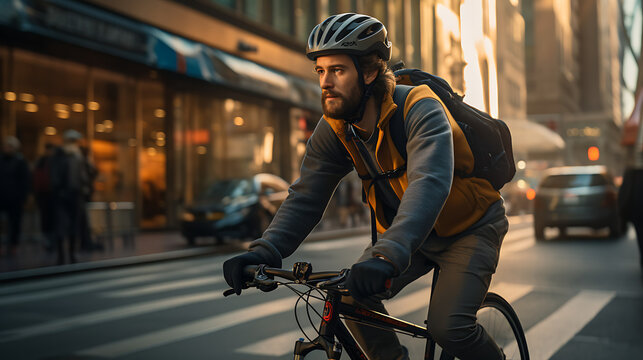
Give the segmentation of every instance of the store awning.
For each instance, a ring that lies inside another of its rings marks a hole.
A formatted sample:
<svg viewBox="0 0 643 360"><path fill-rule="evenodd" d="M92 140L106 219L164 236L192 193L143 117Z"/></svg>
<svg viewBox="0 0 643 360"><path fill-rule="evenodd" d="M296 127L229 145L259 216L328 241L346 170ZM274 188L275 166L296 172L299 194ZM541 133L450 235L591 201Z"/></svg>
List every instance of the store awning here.
<svg viewBox="0 0 643 360"><path fill-rule="evenodd" d="M260 95L289 102L301 107L321 111L319 86L313 81L276 71L256 63L194 41L189 40L162 30L78 1L62 0L44 0L36 2L21 0L0 0L0 24L24 32L32 33L120 57L159 69L179 73L191 77Z"/></svg>
<svg viewBox="0 0 643 360"><path fill-rule="evenodd" d="M511 132L514 152L519 153L546 153L559 152L565 148L565 142L559 134L540 124L524 119L507 120L506 122Z"/></svg>
<svg viewBox="0 0 643 360"><path fill-rule="evenodd" d="M623 132L622 137L621 144L625 146L633 146L636 144L637 138L639 132L639 128L641 121L641 111L643 107L643 91L640 91L634 108L629 118L625 123L623 127Z"/></svg>

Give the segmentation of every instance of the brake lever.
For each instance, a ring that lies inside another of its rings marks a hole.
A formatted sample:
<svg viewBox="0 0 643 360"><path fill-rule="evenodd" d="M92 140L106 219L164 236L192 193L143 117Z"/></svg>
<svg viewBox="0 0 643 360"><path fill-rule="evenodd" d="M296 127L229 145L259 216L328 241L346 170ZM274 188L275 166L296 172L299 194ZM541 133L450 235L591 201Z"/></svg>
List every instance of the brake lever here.
<svg viewBox="0 0 643 360"><path fill-rule="evenodd" d="M346 279L350 270L348 269L343 269L338 276L325 281L319 282L316 286L319 288L328 288L332 287L333 290L337 290L341 292L347 292L344 286L344 282Z"/></svg>

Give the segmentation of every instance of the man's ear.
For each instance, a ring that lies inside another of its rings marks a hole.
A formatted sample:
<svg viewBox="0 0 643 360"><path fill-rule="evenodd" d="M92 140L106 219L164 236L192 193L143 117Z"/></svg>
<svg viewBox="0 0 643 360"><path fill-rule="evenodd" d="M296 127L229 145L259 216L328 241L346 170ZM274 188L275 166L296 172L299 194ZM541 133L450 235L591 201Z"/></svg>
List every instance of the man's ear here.
<svg viewBox="0 0 643 360"><path fill-rule="evenodd" d="M378 71L374 70L376 71L372 71L369 73L364 73L364 82L366 85L370 85L376 78L378 74Z"/></svg>

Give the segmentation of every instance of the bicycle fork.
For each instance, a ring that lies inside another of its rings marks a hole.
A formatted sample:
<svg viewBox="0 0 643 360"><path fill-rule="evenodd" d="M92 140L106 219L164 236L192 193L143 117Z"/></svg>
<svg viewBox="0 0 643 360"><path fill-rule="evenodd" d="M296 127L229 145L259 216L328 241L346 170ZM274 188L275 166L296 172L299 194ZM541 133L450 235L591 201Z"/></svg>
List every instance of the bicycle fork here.
<svg viewBox="0 0 643 360"><path fill-rule="evenodd" d="M347 331L342 325L338 316L339 312L337 310L341 300L341 295L336 293L329 293L326 299L324 308L318 337L309 342L301 338L295 342L294 355L294 360L303 360L305 356L312 351L319 350L325 351L329 360L339 360L343 351L342 345L339 341L335 341L335 334L345 339Z"/></svg>

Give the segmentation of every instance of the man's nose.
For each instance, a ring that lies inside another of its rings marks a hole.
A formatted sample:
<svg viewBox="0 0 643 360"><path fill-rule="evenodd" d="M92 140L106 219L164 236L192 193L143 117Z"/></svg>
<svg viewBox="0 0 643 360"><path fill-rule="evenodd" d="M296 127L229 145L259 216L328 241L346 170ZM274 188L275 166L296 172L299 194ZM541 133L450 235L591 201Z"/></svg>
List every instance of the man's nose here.
<svg viewBox="0 0 643 360"><path fill-rule="evenodd" d="M334 87L333 86L333 84L328 75L329 74L324 74L320 76L320 86L322 89L326 89Z"/></svg>

